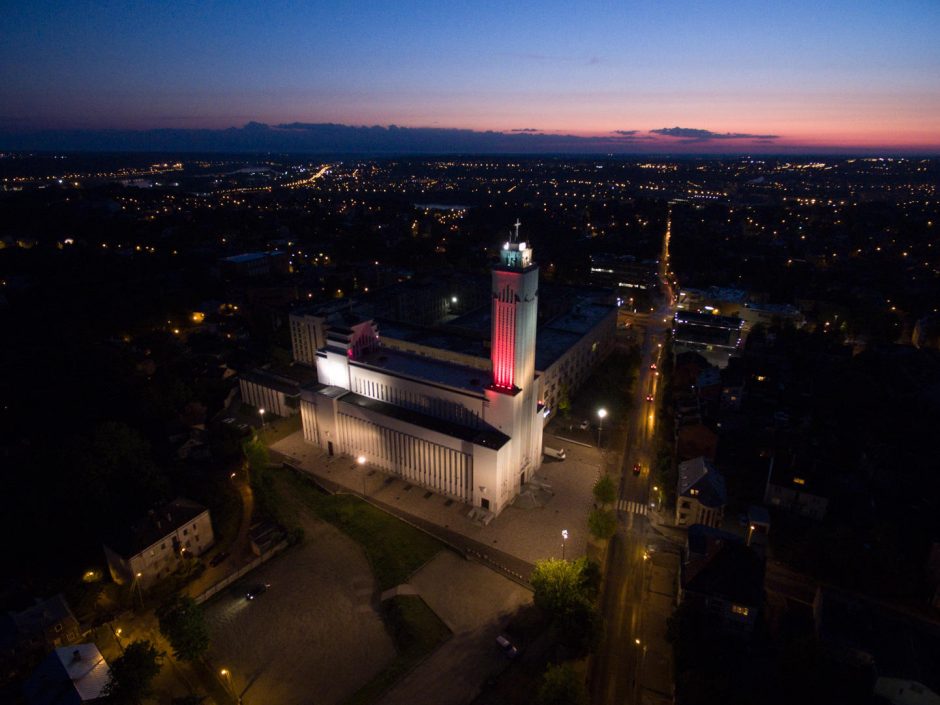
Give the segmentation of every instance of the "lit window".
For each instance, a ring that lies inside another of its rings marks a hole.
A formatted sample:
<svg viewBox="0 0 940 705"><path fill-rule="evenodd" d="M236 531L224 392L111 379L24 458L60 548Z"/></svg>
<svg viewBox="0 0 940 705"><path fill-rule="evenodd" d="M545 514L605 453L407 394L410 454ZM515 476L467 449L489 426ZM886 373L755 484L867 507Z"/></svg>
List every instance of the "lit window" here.
<svg viewBox="0 0 940 705"><path fill-rule="evenodd" d="M801 485L805 485L805 479L800 477L794 477L793 480L794 484Z"/></svg>
<svg viewBox="0 0 940 705"><path fill-rule="evenodd" d="M737 605L732 605L732 612L739 615L744 616L748 616L749 612L749 608L745 606Z"/></svg>
<svg viewBox="0 0 940 705"><path fill-rule="evenodd" d="M699 494L699 490L694 488L692 489L690 489L689 494L692 496L696 496Z"/></svg>

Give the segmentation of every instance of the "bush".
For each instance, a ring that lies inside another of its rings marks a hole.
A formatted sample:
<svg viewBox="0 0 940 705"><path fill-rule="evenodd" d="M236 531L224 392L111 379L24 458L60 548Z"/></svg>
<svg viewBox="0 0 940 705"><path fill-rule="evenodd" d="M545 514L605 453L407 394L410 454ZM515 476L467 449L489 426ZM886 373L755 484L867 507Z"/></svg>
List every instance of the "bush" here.
<svg viewBox="0 0 940 705"><path fill-rule="evenodd" d="M606 505L611 504L616 500L617 488L611 476L604 474L597 481L593 487L593 494L595 499L600 503Z"/></svg>
<svg viewBox="0 0 940 705"><path fill-rule="evenodd" d="M609 539L616 533L617 525L617 520L614 512L604 509L595 509L589 515L588 522L590 533L596 538L604 540Z"/></svg>
<svg viewBox="0 0 940 705"><path fill-rule="evenodd" d="M583 679L575 670L570 663L556 665L550 665L543 675L542 680L538 693L538 705L588 705L588 695Z"/></svg>

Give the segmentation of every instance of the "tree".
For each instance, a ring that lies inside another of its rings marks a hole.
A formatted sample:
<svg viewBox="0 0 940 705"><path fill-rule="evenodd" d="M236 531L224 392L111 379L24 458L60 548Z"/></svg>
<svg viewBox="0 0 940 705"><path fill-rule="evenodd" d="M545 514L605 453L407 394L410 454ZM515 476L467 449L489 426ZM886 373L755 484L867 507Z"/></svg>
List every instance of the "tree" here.
<svg viewBox="0 0 940 705"><path fill-rule="evenodd" d="M148 697L152 692L152 681L160 671L163 654L156 649L149 641L133 641L124 651L123 655L110 663L110 676L105 690L110 702L119 705L135 705Z"/></svg>
<svg viewBox="0 0 940 705"><path fill-rule="evenodd" d="M534 602L541 609L551 615L559 614L569 609L571 605L583 596L582 577L583 558L576 561L567 561L559 559L548 559L537 561L530 580L534 590Z"/></svg>
<svg viewBox="0 0 940 705"><path fill-rule="evenodd" d="M554 632L559 641L578 654L586 653L593 648L599 635L600 620L593 601L596 595L597 569L582 558L575 561L552 559L538 561L530 579L534 589L534 603L548 615Z"/></svg>
<svg viewBox="0 0 940 705"><path fill-rule="evenodd" d="M617 488L611 476L605 473L597 481L593 487L593 494L595 499L600 503L605 505L613 503L616 499Z"/></svg>
<svg viewBox="0 0 940 705"><path fill-rule="evenodd" d="M251 438L244 443L243 448L244 455L252 472L257 472L266 470L269 464L269 456L267 448L258 438Z"/></svg>
<svg viewBox="0 0 940 705"><path fill-rule="evenodd" d="M590 533L596 538L603 540L610 539L616 533L617 525L616 515L612 511L605 509L595 509L589 515L588 522Z"/></svg>
<svg viewBox="0 0 940 705"><path fill-rule="evenodd" d="M570 663L550 665L543 675L542 680L538 693L538 705L586 705L588 701L588 694L582 677L578 674Z"/></svg>
<svg viewBox="0 0 940 705"><path fill-rule="evenodd" d="M176 657L186 661L195 661L207 652L209 644L209 636L202 609L190 596L178 596L157 611L160 631L169 641Z"/></svg>
<svg viewBox="0 0 940 705"><path fill-rule="evenodd" d="M567 385L560 384L557 400L557 409L563 418L567 419L570 414L571 405Z"/></svg>

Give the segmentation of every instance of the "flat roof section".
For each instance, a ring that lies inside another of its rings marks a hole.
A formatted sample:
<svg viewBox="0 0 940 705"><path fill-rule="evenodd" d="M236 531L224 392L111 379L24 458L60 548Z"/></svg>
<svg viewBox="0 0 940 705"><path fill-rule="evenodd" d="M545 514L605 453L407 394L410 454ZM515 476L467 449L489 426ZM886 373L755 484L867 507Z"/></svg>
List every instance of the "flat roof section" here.
<svg viewBox="0 0 940 705"><path fill-rule="evenodd" d="M400 351L389 348L382 347L367 353L358 359L349 361L351 365L367 367L382 370L400 376L469 392L480 397L485 396L484 390L490 381L490 376L486 371L415 354Z"/></svg>
<svg viewBox="0 0 940 705"><path fill-rule="evenodd" d="M545 325L543 329L552 330L558 330L575 333L581 336L586 334L602 321L616 309L614 305L591 304L578 304L566 313L552 320Z"/></svg>
<svg viewBox="0 0 940 705"><path fill-rule="evenodd" d="M352 405L364 409L451 437L491 449L497 450L510 440L508 436L490 427L483 429L474 428L441 419L416 411L349 392L339 398L339 403Z"/></svg>
<svg viewBox="0 0 940 705"><path fill-rule="evenodd" d="M268 371L256 369L241 373L240 377L245 380L279 392L289 396L296 396L300 393L299 383L284 378Z"/></svg>
<svg viewBox="0 0 940 705"><path fill-rule="evenodd" d="M548 328L539 330L537 334L535 366L538 371L543 371L547 369L578 343L582 336L576 333Z"/></svg>
<svg viewBox="0 0 940 705"><path fill-rule="evenodd" d="M410 325L392 321L378 317L375 321L381 338L389 338L413 343L427 347L445 350L485 359L489 359L489 350L485 347L483 339L475 339L438 329Z"/></svg>

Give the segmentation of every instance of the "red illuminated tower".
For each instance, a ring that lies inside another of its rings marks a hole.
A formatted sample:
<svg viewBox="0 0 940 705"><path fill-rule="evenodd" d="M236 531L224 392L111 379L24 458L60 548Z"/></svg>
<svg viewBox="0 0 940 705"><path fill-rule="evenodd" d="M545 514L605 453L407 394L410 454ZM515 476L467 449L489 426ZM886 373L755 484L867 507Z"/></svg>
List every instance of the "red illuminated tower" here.
<svg viewBox="0 0 940 705"><path fill-rule="evenodd" d="M500 494L504 496L520 486L541 463L542 424L538 412L538 397L535 373L535 354L538 290L538 268L533 259L533 250L518 238L520 222L516 221L514 234L501 248L500 261L492 270L492 320L491 357L493 372L492 383L487 392L488 405L487 420L512 438L505 471L501 473Z"/></svg>
<svg viewBox="0 0 940 705"><path fill-rule="evenodd" d="M535 371L535 349L538 285L538 267L533 260L533 250L524 242L517 240L520 222L516 221L514 238L502 246L500 264L494 267L492 274L492 340L491 358L493 366L493 387L501 391L525 390L531 388Z"/></svg>

